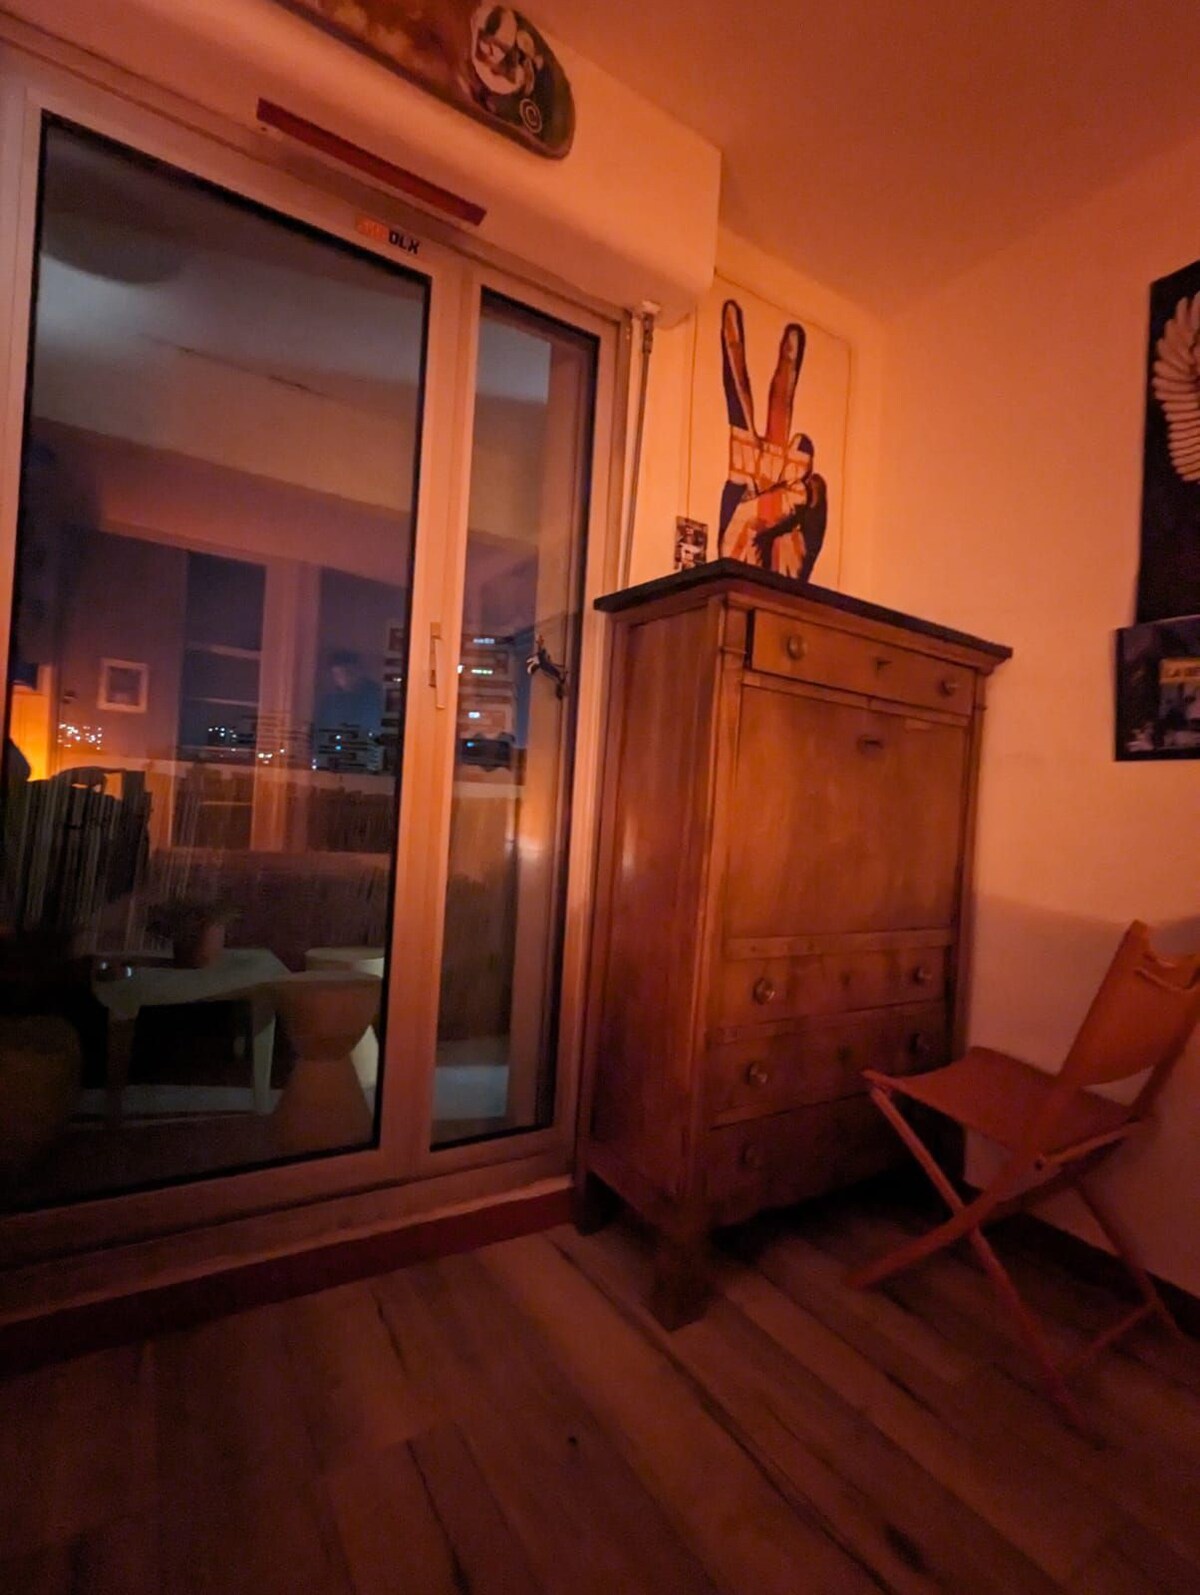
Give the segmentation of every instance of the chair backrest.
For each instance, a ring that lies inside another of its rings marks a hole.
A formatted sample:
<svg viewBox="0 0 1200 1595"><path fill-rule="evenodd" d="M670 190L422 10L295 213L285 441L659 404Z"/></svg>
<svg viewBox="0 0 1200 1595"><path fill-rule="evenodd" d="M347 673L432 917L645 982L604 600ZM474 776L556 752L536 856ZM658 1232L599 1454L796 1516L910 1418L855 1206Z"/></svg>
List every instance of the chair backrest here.
<svg viewBox="0 0 1200 1595"><path fill-rule="evenodd" d="M1150 1073L1130 1112L1141 1112L1166 1078L1166 1071L1180 1055L1200 1017L1200 954L1173 960L1162 959L1151 950L1148 926L1136 920L1127 929L1067 1056L1060 1075L1062 1086L1083 1089Z"/></svg>

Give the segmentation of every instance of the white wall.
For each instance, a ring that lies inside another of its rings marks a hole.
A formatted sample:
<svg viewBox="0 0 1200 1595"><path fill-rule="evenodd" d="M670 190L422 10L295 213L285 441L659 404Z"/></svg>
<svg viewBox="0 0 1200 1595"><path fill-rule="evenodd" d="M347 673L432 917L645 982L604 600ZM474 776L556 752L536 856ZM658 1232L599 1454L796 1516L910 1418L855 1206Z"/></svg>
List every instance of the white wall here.
<svg viewBox="0 0 1200 1595"><path fill-rule="evenodd" d="M1015 656L993 679L983 766L977 871L978 921L970 1039L1012 1050L1043 1066L1057 1067L1123 926L1137 916L1161 928L1163 949L1200 946L1200 765L1190 761L1118 765L1113 758L1113 630L1132 621L1138 541L1149 283L1200 256L1200 140L1176 151L931 295L889 327L873 570L866 595L1012 645ZM1200 1048L1193 1042L1161 1103L1156 1128L1111 1164L1110 1187L1155 1272L1200 1292ZM1063 1203L1056 1216L1076 1229L1074 1211Z"/></svg>

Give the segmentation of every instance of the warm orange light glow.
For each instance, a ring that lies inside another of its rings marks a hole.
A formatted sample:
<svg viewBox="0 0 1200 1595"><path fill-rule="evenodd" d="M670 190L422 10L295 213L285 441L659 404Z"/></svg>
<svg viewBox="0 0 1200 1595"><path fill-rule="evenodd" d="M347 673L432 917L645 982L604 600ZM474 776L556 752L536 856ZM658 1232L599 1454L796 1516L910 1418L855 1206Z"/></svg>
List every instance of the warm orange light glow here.
<svg viewBox="0 0 1200 1595"><path fill-rule="evenodd" d="M9 737L30 765L30 779L39 780L46 779L50 773L51 749L51 720L49 694L45 691L35 691L23 686L15 686L13 690L10 729Z"/></svg>

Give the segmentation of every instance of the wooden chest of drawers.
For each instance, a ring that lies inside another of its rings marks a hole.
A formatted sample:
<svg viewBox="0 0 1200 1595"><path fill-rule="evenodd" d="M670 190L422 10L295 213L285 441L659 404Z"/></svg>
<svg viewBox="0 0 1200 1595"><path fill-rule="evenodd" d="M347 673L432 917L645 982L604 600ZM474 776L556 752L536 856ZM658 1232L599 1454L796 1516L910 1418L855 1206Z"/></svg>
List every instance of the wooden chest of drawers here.
<svg viewBox="0 0 1200 1595"><path fill-rule="evenodd" d="M661 1237L654 1306L665 1323L682 1323L702 1310L709 1229L869 1176L896 1161L898 1144L864 1095L863 1067L911 1072L943 1063L960 1037L975 783L986 678L1009 650L865 604L722 561L599 601L612 617L609 707L579 1155L578 1217L585 1227L597 1221L611 1190L654 1223Z"/></svg>

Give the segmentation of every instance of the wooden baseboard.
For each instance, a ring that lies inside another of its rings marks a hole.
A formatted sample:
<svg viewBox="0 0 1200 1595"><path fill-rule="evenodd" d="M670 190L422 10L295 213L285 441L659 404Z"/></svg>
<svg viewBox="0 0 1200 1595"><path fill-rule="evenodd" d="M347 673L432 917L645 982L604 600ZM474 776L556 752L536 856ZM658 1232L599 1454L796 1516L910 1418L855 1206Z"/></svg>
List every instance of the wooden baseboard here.
<svg viewBox="0 0 1200 1595"><path fill-rule="evenodd" d="M272 1302L308 1294L417 1263L470 1250L568 1222L571 1209L571 1190L566 1187L526 1197L518 1193L469 1210L432 1217L366 1236L326 1243L283 1256L252 1261L199 1277L99 1301L91 1301L0 1325L0 1373L9 1374L194 1325Z"/></svg>
<svg viewBox="0 0 1200 1595"><path fill-rule="evenodd" d="M1129 1277L1119 1260L1112 1254L1064 1230L1033 1213L1020 1213L1003 1221L1010 1233L1019 1233L1030 1251L1042 1253L1081 1279L1133 1300L1138 1299ZM1191 1335L1200 1338L1200 1298L1181 1287L1152 1275L1156 1287L1181 1328Z"/></svg>

